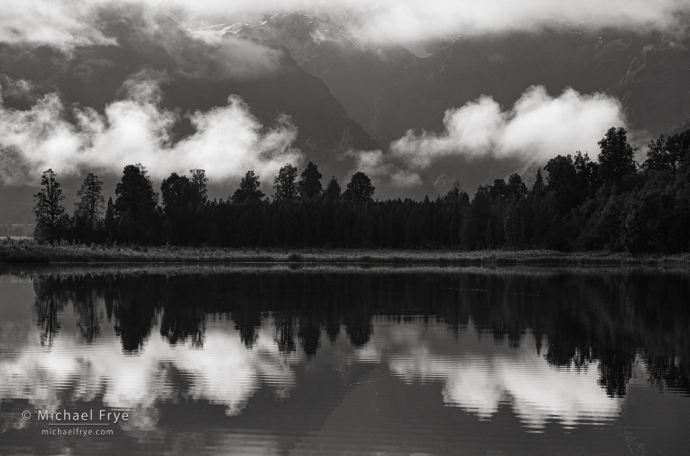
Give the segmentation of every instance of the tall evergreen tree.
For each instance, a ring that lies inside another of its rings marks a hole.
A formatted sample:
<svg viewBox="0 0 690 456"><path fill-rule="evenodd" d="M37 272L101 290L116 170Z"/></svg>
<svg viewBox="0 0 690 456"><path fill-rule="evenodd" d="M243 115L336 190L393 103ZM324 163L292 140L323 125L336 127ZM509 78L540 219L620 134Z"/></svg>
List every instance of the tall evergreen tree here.
<svg viewBox="0 0 690 456"><path fill-rule="evenodd" d="M231 198L232 202L235 204L240 204L250 200L260 200L265 196L263 192L258 189L260 185L259 176L255 175L254 171L250 169L241 180L239 188L234 193Z"/></svg>
<svg viewBox="0 0 690 456"><path fill-rule="evenodd" d="M51 168L42 173L41 182L42 188L34 197L35 205L33 209L36 219L37 224L43 228L49 240L54 239L57 234L57 230L61 223L61 219L66 210L60 203L65 199L59 184L56 179L56 175Z"/></svg>
<svg viewBox="0 0 690 456"><path fill-rule="evenodd" d="M536 176L535 181L532 187L531 192L535 197L539 198L543 197L545 190L545 186L541 170L541 167L539 167Z"/></svg>
<svg viewBox="0 0 690 456"><path fill-rule="evenodd" d="M113 202L111 196L108 200L105 215L104 223L108 238L108 242L112 242L114 232L117 226L115 218L115 211Z"/></svg>
<svg viewBox="0 0 690 456"><path fill-rule="evenodd" d="M208 203L208 195L207 184L209 180L206 176L205 170L201 169L190 169L191 178L190 181L192 188L192 204L196 206Z"/></svg>
<svg viewBox="0 0 690 456"><path fill-rule="evenodd" d="M301 178L298 184L300 196L309 199L319 197L323 191L321 180L322 176L318 169L317 165L316 165L310 161L300 176Z"/></svg>
<svg viewBox="0 0 690 456"><path fill-rule="evenodd" d="M451 188L447 193L445 196L446 201L447 200L456 201L460 196L463 191L459 180L455 180Z"/></svg>
<svg viewBox="0 0 690 456"><path fill-rule="evenodd" d="M330 200L336 200L340 198L342 193L341 192L341 187L337 180L335 176L332 176L328 183L327 187L325 191L326 198Z"/></svg>
<svg viewBox="0 0 690 456"><path fill-rule="evenodd" d="M298 194L298 186L296 181L297 177L297 168L288 163L280 169L278 174L274 179L274 185L273 187L275 191L274 198L277 201L282 201L294 199Z"/></svg>
<svg viewBox="0 0 690 456"><path fill-rule="evenodd" d="M375 188L367 175L361 172L357 172L352 177L347 186L347 192L352 200L357 201L365 201L371 199L375 191Z"/></svg>
<svg viewBox="0 0 690 456"><path fill-rule="evenodd" d="M168 213L178 210L190 203L191 205L194 194L199 190L186 176L181 176L173 172L170 176L162 181L161 186L161 192L164 209Z"/></svg>
<svg viewBox="0 0 690 456"><path fill-rule="evenodd" d="M156 207L158 200L158 194L154 192L152 183L145 167L140 164L135 165L129 165L124 168L121 180L116 186L115 195L116 193L115 209L118 215L122 216L125 212L130 211L132 216L135 220L141 215L142 210L147 206Z"/></svg>
<svg viewBox="0 0 690 456"><path fill-rule="evenodd" d="M568 212L577 205L579 200L578 187L577 172L571 155L564 156L559 155L548 161L545 170L549 173L547 179L547 191L553 193L558 201L559 211L563 214Z"/></svg>
<svg viewBox="0 0 690 456"><path fill-rule="evenodd" d="M627 131L622 128L610 128L603 139L598 144L601 151L599 156L600 174L603 181L610 183L619 182L622 178L635 172L636 166L634 159L634 152L627 140Z"/></svg>
<svg viewBox="0 0 690 456"><path fill-rule="evenodd" d="M152 183L145 167L140 164L135 165L129 165L124 168L121 180L116 186L115 194L116 194L115 208L117 215L121 220L127 214L127 219L125 224L127 236L127 241L132 242L153 239L155 224L155 213L158 202L158 194L154 192Z"/></svg>
<svg viewBox="0 0 690 456"><path fill-rule="evenodd" d="M92 228L98 222L104 209L105 201L102 192L103 183L97 176L90 172L85 179L79 191L77 192L77 196L80 200L77 204L77 208L85 213L88 221Z"/></svg>
<svg viewBox="0 0 690 456"><path fill-rule="evenodd" d="M516 198L520 198L527 193L527 188L523 181L521 175L514 173L509 176L508 182L508 186L510 194Z"/></svg>

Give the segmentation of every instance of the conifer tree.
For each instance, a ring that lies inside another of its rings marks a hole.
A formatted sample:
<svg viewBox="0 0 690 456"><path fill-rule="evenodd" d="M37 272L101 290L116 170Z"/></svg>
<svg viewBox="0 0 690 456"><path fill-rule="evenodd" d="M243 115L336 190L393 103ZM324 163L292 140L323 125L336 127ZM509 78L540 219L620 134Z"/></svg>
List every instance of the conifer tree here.
<svg viewBox="0 0 690 456"><path fill-rule="evenodd" d="M309 199L319 197L323 191L321 180L322 176L317 166L310 161L300 176L301 178L298 184L300 196Z"/></svg>
<svg viewBox="0 0 690 456"><path fill-rule="evenodd" d="M332 176L328 183L326 190L325 189L326 198L330 200L338 200L341 196L341 187L337 180L335 176Z"/></svg>
<svg viewBox="0 0 690 456"><path fill-rule="evenodd" d="M103 183L97 176L92 173L89 173L82 184L80 189L77 193L77 197L81 199L77 204L77 208L85 213L89 224L93 227L98 221L103 213L105 202L102 192Z"/></svg>
<svg viewBox="0 0 690 456"><path fill-rule="evenodd" d="M280 169L278 174L274 179L274 185L273 187L275 191L274 198L277 201L282 201L294 199L298 194L298 185L296 181L297 177L297 168L288 163Z"/></svg>
<svg viewBox="0 0 690 456"><path fill-rule="evenodd" d="M65 214L65 208L60 204L64 199L60 185L56 180L56 175L51 168L42 173L41 182L42 188L34 197L35 205L33 209L36 219L37 224L41 226L45 231L49 240L55 239L56 232L61 223L62 216Z"/></svg>
<svg viewBox="0 0 690 456"><path fill-rule="evenodd" d="M260 185L259 176L255 175L254 171L250 169L241 180L239 187L232 196L231 199L234 204L240 204L252 200L260 200L265 196L263 192L258 189Z"/></svg>
<svg viewBox="0 0 690 456"><path fill-rule="evenodd" d="M635 172L637 167L634 158L634 152L627 140L627 131L622 128L610 128L603 139L598 144L601 151L599 156L600 172L602 180L609 183L618 182L624 177Z"/></svg>

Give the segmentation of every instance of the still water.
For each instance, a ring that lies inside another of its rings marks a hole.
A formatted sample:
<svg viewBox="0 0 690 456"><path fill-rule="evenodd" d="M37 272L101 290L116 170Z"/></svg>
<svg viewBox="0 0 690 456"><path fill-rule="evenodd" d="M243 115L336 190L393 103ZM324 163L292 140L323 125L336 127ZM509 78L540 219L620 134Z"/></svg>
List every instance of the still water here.
<svg viewBox="0 0 690 456"><path fill-rule="evenodd" d="M66 454L148 454L311 455L334 454L413 455L611 454L616 455L686 455L690 444L690 274L684 270L636 270L532 268L397 268L248 266L66 267L1 269L0 273L0 455ZM110 435L78 435L79 430L108 431Z"/></svg>

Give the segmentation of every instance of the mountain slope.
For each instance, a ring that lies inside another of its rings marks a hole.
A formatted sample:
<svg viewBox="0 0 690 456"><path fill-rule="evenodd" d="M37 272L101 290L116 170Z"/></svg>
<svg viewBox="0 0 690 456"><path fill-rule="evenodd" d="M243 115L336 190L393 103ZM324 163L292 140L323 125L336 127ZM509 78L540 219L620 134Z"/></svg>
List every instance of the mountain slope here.
<svg viewBox="0 0 690 456"><path fill-rule="evenodd" d="M632 125L646 129L655 135L669 131L690 116L690 39L685 43L662 42L647 46L634 58L629 69L618 84L609 91L622 101Z"/></svg>
<svg viewBox="0 0 690 456"><path fill-rule="evenodd" d="M291 13L269 13L259 20L246 23L208 27L201 30L213 31L222 36L233 35L249 38L284 46L302 69L324 81L333 95L344 107L349 116L368 131L375 115L373 102L390 83L411 63L419 59L402 46L394 45L385 46L362 42L347 31L347 20L340 17L332 18L326 15L300 11Z"/></svg>

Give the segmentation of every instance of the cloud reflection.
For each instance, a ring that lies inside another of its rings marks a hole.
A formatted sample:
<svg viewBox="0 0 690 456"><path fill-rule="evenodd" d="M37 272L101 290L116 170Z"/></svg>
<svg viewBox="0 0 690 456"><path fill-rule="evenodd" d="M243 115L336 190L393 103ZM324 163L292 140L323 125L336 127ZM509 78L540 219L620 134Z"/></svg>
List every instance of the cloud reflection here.
<svg viewBox="0 0 690 456"><path fill-rule="evenodd" d="M0 359L0 399L27 399L37 408L51 408L64 406L63 402L91 401L100 396L107 407L140 410L151 409L158 402L182 396L186 399L201 400L225 406L227 416L238 414L252 395L261 385L262 379L267 379L277 395L284 396L294 384L292 365L300 360L299 356L286 357L280 353L269 329L261 330L253 350L247 350L236 331L215 326L207 331L203 350L170 345L161 337L151 337L142 353L136 356L123 356L119 339L113 338L87 347L75 336L64 335L58 338L50 351L40 349L38 337L33 330L25 332L31 339L16 356ZM181 385L172 378L174 370L190 385L180 392Z"/></svg>
<svg viewBox="0 0 690 456"><path fill-rule="evenodd" d="M545 358L536 352L533 338L527 335L518 349L510 349L507 344L498 344L487 341L480 343L477 332L470 328L461 334L457 343L460 350L447 350L456 344L447 331L428 331L417 325L410 324L392 328L386 327L376 331L366 354L369 359L378 351L393 373L409 383L416 381L427 382L438 381L444 383L443 400L446 405L459 407L484 419L492 418L502 404L510 404L514 412L527 427L541 428L551 419L569 427L581 422L600 423L616 418L620 412L623 398L609 398L598 382L598 363L591 363L587 369L561 368L549 364Z"/></svg>
<svg viewBox="0 0 690 456"><path fill-rule="evenodd" d="M163 337L151 336L138 356L124 356L118 337L105 338L99 343L87 346L75 335L61 334L49 352L40 348L39 335L30 327L9 331L9 325L3 325L3 333L22 334L26 342L17 344L18 336L7 347L21 347L15 356L7 356L0 360L0 399L27 399L37 408L50 408L77 401L92 401L101 397L107 407L135 410L136 421L128 423L132 428L154 430L157 422L157 403L180 399L206 401L224 406L227 415L235 415L241 412L247 401L262 384L282 398L295 386L295 366L306 358L300 353L287 357L279 351L271 326L267 324L260 330L254 348L249 350L243 345L237 331L220 325L207 328L203 350L170 345ZM506 344L484 339L471 326L460 333L458 341L446 327L411 322L391 324L374 321L374 335L366 346L356 350L348 344L337 347L352 363L385 363L393 374L408 383L442 382L443 386L443 402L448 406L459 407L483 419L491 419L502 406L510 406L525 426L535 429L542 428L551 420L568 427L583 423L602 423L618 417L624 399L608 397L598 383L598 364L593 362L587 369L561 368L551 365L534 348L534 340L528 334L516 350Z"/></svg>

